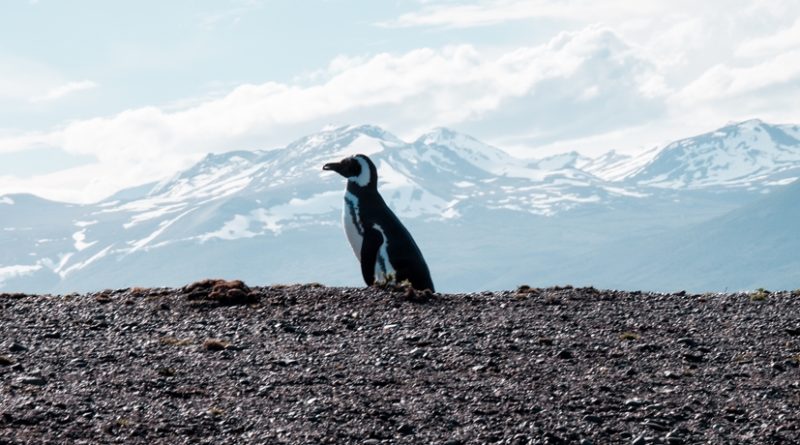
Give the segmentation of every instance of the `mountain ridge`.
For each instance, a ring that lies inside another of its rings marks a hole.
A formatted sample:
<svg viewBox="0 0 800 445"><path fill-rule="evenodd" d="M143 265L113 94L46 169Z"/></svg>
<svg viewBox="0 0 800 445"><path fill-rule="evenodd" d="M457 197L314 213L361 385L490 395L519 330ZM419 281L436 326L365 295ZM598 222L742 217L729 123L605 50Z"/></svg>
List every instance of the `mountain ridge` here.
<svg viewBox="0 0 800 445"><path fill-rule="evenodd" d="M211 154L165 181L123 190L95 204L81 205L47 202L48 221L42 221L43 200L0 197L0 229L6 236L0 241L0 284L36 291L50 291L37 285L44 283L56 290L85 289L110 286L176 284L210 275L242 273L249 281L277 280L324 281L335 284L358 284L358 278L339 232L343 180L320 169L325 162L366 151L378 166L380 191L397 214L406 221L417 238L426 240L442 265L446 290L464 290L484 286L513 286L524 277L524 267L502 268L505 260L545 270L547 283L577 280L545 258L546 253L564 258L565 263L591 254L592 249L618 250L613 243L624 244L628 233L661 236L719 217L790 183L800 171L800 143L793 145L796 126L747 121L666 145L660 152L634 157L610 152L590 160L574 152L536 160L523 160L465 134L439 127L407 143L375 125L345 126L305 136L280 149ZM703 160L720 143L727 152L762 161L772 148L777 156L733 182L722 170L681 157L696 147ZM451 249L457 245L491 262L497 277L482 277L479 264ZM287 264L314 256L307 270L290 269ZM253 246L265 252L288 252L298 258L260 256ZM242 258L238 267L218 264L214 258ZM606 280L597 270L587 270L581 279ZM673 180L698 177L697 188ZM757 145L750 151L739 146L755 136ZM120 281L103 284L99 277L117 277ZM187 268L171 261L197 265Z"/></svg>

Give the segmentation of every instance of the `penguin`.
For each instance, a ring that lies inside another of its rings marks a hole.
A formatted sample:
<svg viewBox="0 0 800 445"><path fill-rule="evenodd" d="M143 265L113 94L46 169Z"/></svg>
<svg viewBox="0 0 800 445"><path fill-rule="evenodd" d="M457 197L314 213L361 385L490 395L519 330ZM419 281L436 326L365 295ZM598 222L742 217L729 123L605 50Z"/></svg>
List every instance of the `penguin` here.
<svg viewBox="0 0 800 445"><path fill-rule="evenodd" d="M366 155L358 154L339 161L323 165L323 170L335 172L348 179L344 197L343 222L345 233L352 248L361 265L361 272L366 285L371 286L377 281L393 281L398 283L408 280L414 289L435 291L428 267L420 250L411 235L381 197L377 187L377 170L374 164Z"/></svg>

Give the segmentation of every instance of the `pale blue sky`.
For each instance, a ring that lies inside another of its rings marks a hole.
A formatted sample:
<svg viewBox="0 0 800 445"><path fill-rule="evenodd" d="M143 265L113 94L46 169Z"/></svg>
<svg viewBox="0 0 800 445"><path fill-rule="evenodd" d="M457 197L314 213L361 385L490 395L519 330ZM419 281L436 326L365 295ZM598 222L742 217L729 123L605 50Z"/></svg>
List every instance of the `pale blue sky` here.
<svg viewBox="0 0 800 445"><path fill-rule="evenodd" d="M401 53L422 47L439 47L473 41L486 45L514 45L521 41L540 42L560 29L551 23L541 29L522 22L472 29L454 28L444 29L395 28L376 25L419 8L419 3L411 0L391 1L346 0L306 1L279 0L223 1L195 0L113 2L98 0L14 2L4 6L0 21L0 61L23 62L15 74L24 78L29 69L35 70L30 89L40 89L43 95L61 79L65 83L87 78L97 85L77 98L54 101L18 100L20 107L1 107L0 119L4 126L20 130L35 130L70 119L82 119L145 106L169 107L208 96L223 95L240 84L273 81L284 83L310 84L307 75L324 68L338 55L366 56L383 52Z"/></svg>
<svg viewBox="0 0 800 445"><path fill-rule="evenodd" d="M551 0L241 1L10 1L0 8L0 193L30 192L56 199L84 202L94 201L120 188L163 178L208 152L276 147L330 124L377 124L407 140L435 126L447 126L473 135L518 155L534 157L574 149L593 156L610 149L633 152L735 121L755 117L776 122L800 122L800 3L792 0L626 1Z"/></svg>

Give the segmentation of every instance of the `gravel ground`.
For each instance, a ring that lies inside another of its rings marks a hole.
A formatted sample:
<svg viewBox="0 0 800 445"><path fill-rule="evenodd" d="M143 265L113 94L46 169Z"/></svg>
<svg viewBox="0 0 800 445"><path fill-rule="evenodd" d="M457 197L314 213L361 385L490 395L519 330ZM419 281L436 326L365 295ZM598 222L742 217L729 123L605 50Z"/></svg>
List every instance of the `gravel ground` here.
<svg viewBox="0 0 800 445"><path fill-rule="evenodd" d="M0 444L91 443L159 444L326 443L344 444L417 443L589 444L800 443L800 292L704 295L633 293L566 288L528 289L498 293L434 295L399 290L331 288L316 285L249 288L241 283L208 281L177 289L129 289L82 295L36 296L0 294Z"/></svg>

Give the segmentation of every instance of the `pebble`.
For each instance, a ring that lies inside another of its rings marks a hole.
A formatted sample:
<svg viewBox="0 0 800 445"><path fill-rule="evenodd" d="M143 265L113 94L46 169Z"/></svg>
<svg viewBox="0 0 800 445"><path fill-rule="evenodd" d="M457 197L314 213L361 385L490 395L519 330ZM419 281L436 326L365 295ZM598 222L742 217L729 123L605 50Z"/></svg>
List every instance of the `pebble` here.
<svg viewBox="0 0 800 445"><path fill-rule="evenodd" d="M601 417L594 415L587 415L583 417L583 421L593 423L602 423L603 419Z"/></svg>
<svg viewBox="0 0 800 445"><path fill-rule="evenodd" d="M572 352L568 349L562 349L556 354L556 358L563 359L571 359L574 357L573 356Z"/></svg>
<svg viewBox="0 0 800 445"><path fill-rule="evenodd" d="M8 348L10 352L22 352L29 351L27 347L19 343L15 342L14 342L10 344Z"/></svg>
<svg viewBox="0 0 800 445"><path fill-rule="evenodd" d="M408 424L402 424L397 428L397 432L403 435L409 435L413 434L414 430L413 426L412 426Z"/></svg>
<svg viewBox="0 0 800 445"><path fill-rule="evenodd" d="M637 408L647 404L645 403L648 403L641 399L637 398L633 398L631 399L625 400L624 405L632 408Z"/></svg>
<svg viewBox="0 0 800 445"><path fill-rule="evenodd" d="M46 384L46 380L40 376L20 376L17 380L18 383L37 386L43 386Z"/></svg>
<svg viewBox="0 0 800 445"><path fill-rule="evenodd" d="M0 366L0 382L10 383L0 394L0 430L14 443L36 438L52 444L67 436L72 443L123 442L138 445L149 443L427 443L454 445L489 442L508 445L535 443L590 445L612 443L670 445L701 443L800 443L800 414L793 408L798 389L795 339L782 330L797 323L800 301L779 294L755 306L746 295L709 295L701 305L697 299L652 293L635 294L620 291L544 290L540 294L558 297L560 305L539 296L513 300L480 295L442 295L425 304L406 302L400 293L377 289L288 286L258 289L260 301L250 306L200 305L168 290L141 292L134 305L98 305L93 295L2 300L3 352L13 365ZM205 338L223 338L242 347L209 354L200 348ZM190 347L169 346L158 341L167 335L192 342ZM641 341L619 343L619 332L641 332ZM36 354L9 351L13 341ZM100 321L108 324L102 331L87 329ZM61 339L51 341L49 331L62 333ZM342 322L354 320L352 331ZM691 354L703 359L693 364Z"/></svg>

